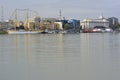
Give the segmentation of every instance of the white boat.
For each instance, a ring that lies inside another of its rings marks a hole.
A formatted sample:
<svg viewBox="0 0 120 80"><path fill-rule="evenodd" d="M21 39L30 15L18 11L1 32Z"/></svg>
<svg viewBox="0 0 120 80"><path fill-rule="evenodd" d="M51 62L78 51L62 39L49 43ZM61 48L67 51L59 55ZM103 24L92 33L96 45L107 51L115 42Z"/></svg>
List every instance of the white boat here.
<svg viewBox="0 0 120 80"><path fill-rule="evenodd" d="M112 32L114 31L110 28L106 28L105 31L106 32Z"/></svg>
<svg viewBox="0 0 120 80"><path fill-rule="evenodd" d="M20 31L12 30L8 30L8 32L7 30L8 34L38 34L42 32L40 31L31 31L19 30Z"/></svg>
<svg viewBox="0 0 120 80"><path fill-rule="evenodd" d="M58 32L61 34L64 34L68 32L63 30Z"/></svg>

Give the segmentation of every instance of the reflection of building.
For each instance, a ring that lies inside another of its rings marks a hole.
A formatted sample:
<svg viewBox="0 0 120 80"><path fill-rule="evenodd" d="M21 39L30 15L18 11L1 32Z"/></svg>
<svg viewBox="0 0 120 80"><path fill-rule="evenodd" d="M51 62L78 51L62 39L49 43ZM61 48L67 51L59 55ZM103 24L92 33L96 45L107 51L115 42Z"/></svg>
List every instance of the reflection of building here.
<svg viewBox="0 0 120 80"><path fill-rule="evenodd" d="M100 16L99 19L84 19L83 22L81 22L82 29L89 28L87 29L93 28L97 26L109 27L109 21L102 16Z"/></svg>
<svg viewBox="0 0 120 80"><path fill-rule="evenodd" d="M109 27L113 29L115 28L115 27L119 22L118 23L118 18L112 17L110 18L108 18L109 23Z"/></svg>

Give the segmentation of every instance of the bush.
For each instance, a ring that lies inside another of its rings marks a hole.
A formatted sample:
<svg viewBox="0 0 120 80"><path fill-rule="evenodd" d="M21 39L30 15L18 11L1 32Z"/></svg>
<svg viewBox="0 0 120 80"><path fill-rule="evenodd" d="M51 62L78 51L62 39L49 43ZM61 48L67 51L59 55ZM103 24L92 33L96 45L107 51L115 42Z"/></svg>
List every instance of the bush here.
<svg viewBox="0 0 120 80"><path fill-rule="evenodd" d="M120 28L120 24L117 24L115 27L115 29L119 29Z"/></svg>
<svg viewBox="0 0 120 80"><path fill-rule="evenodd" d="M67 22L64 26L64 29L67 30L71 27L70 26Z"/></svg>

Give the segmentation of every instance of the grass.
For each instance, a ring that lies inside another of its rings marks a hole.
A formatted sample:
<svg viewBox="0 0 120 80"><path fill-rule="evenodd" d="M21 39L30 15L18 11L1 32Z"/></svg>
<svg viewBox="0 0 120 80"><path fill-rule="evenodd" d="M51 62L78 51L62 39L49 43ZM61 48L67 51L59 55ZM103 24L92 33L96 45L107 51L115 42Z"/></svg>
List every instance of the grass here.
<svg viewBox="0 0 120 80"><path fill-rule="evenodd" d="M8 33L4 31L0 31L0 34L6 34Z"/></svg>

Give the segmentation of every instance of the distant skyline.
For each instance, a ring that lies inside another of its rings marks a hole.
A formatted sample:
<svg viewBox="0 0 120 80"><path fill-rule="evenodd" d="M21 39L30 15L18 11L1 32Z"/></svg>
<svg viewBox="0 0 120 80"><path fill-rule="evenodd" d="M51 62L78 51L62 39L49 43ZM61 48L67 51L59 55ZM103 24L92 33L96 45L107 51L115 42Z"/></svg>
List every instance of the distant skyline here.
<svg viewBox="0 0 120 80"><path fill-rule="evenodd" d="M60 8L62 12L62 17L66 17L67 19L71 19L71 18L83 20L85 18L98 18L102 13L103 15L103 16L107 18L110 17L114 17L112 16L119 18L120 20L120 11L119 9L120 5L120 1L118 0L0 0L0 7L4 6L4 20L9 19L13 12L16 8L21 9L30 9L38 12L40 17L48 17L59 18L59 12ZM1 8L0 10L0 20L1 18Z"/></svg>

